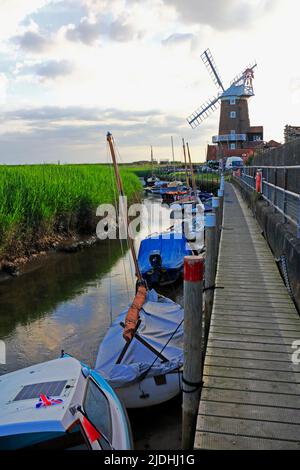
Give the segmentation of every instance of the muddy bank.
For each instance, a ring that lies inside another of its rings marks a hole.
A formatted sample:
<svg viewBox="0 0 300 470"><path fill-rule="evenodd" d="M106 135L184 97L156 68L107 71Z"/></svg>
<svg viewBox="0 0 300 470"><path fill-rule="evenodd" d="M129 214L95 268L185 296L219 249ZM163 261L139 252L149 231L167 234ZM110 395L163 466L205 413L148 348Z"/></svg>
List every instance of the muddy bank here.
<svg viewBox="0 0 300 470"><path fill-rule="evenodd" d="M85 248L92 246L98 242L100 242L96 235L85 236L73 235L61 235L59 234L45 237L37 242L29 249L24 250L24 252L21 256L9 254L0 260L0 282L29 272L36 268L44 258L48 256L54 252L75 253Z"/></svg>

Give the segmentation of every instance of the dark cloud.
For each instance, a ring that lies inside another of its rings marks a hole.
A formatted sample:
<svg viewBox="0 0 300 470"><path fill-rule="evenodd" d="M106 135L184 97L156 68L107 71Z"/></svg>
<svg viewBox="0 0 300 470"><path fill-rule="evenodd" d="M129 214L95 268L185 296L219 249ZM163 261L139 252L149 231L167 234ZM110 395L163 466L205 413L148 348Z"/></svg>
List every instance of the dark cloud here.
<svg viewBox="0 0 300 470"><path fill-rule="evenodd" d="M25 51L30 52L39 53L43 52L48 49L51 44L51 42L46 39L38 32L26 31L24 34L15 36L11 39L11 41Z"/></svg>
<svg viewBox="0 0 300 470"><path fill-rule="evenodd" d="M189 0L189 3L185 0L162 0L167 6L174 6L184 22L191 23L198 23L208 25L215 29L223 30L232 29L241 29L248 26L261 16L274 9L279 0L259 0L254 3L250 0Z"/></svg>
<svg viewBox="0 0 300 470"><path fill-rule="evenodd" d="M66 60L62 60L58 61L54 60L50 60L31 65L27 65L21 68L20 73L22 75L34 75L38 77L42 80L50 79L51 80L55 79L59 77L68 75L72 73L73 69L73 64Z"/></svg>
<svg viewBox="0 0 300 470"><path fill-rule="evenodd" d="M67 29L66 34L66 38L71 41L78 41L83 43L87 45L93 44L97 40L99 39L102 29L102 22L98 21L99 22L90 22L86 17L81 19L80 23L76 26L72 25Z"/></svg>
<svg viewBox="0 0 300 470"><path fill-rule="evenodd" d="M135 36L135 32L133 27L125 21L120 19L118 19L113 22L110 26L109 33L110 38L113 40L121 42L126 42L131 40Z"/></svg>
<svg viewBox="0 0 300 470"><path fill-rule="evenodd" d="M102 37L106 37L114 41L125 42L132 40L136 36L137 32L134 27L130 24L125 16L121 16L110 22L101 15L99 15L96 20L92 21L86 17L82 18L77 25L69 25L66 31L66 38L71 41L77 42L81 42L87 45L90 45L94 43Z"/></svg>
<svg viewBox="0 0 300 470"><path fill-rule="evenodd" d="M194 36L193 34L187 33L176 33L169 36L165 39L162 42L163 45L167 46L172 45L176 45L191 41L193 40Z"/></svg>

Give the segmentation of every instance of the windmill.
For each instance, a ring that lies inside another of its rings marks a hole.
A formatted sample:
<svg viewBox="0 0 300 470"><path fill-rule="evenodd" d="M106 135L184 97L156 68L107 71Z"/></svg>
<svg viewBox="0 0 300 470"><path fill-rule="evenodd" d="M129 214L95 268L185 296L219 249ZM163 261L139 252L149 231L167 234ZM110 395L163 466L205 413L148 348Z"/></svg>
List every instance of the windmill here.
<svg viewBox="0 0 300 470"><path fill-rule="evenodd" d="M239 150L253 146L248 142L255 142L263 140L263 130L262 126L250 127L250 123L248 107L248 99L254 95L253 87L254 69L257 65L256 63L249 65L231 81L229 87L225 88L219 74L213 57L209 49L203 52L201 57L214 83L218 89L218 94L205 102L186 119L192 128L196 128L221 105L219 125L219 134L212 139L214 144L219 144L220 155L228 156L231 154L238 155L243 153Z"/></svg>

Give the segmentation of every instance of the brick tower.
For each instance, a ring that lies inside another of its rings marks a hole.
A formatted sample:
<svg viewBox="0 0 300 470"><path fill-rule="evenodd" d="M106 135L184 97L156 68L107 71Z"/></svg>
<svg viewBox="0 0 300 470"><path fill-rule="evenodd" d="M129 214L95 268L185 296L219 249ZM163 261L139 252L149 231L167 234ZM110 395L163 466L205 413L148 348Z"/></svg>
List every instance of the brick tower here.
<svg viewBox="0 0 300 470"><path fill-rule="evenodd" d="M219 127L219 133L211 139L214 145L208 145L207 159L216 159L231 156L237 156L246 157L253 152L253 148L262 143L263 139L263 126L250 127L250 122L248 106L248 99L254 95L253 88L254 69L256 64L249 66L240 74L233 79L229 87L225 89L216 68L213 58L208 48L201 57L209 72L215 84L220 90L217 96L212 98L193 113L188 119L188 121L192 128L196 127L207 117L221 104Z"/></svg>

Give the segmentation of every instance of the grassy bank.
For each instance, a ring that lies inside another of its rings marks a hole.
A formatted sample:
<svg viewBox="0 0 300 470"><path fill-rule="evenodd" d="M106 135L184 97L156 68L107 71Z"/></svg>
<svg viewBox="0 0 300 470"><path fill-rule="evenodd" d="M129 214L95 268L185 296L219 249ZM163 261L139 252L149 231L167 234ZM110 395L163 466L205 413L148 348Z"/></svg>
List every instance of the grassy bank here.
<svg viewBox="0 0 300 470"><path fill-rule="evenodd" d="M67 235L73 233L84 234L95 233L96 223L95 211L98 205L104 203L113 203L115 183L111 167L102 165L34 165L30 166L0 166L0 258L25 254L31 249L35 249L40 240L60 234ZM134 172L124 167L121 171L125 191L129 198L134 199L141 189L141 184Z"/></svg>

